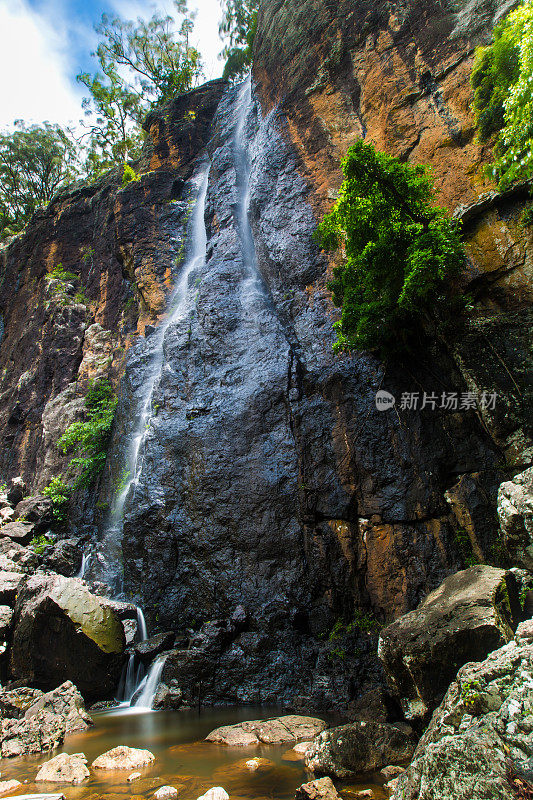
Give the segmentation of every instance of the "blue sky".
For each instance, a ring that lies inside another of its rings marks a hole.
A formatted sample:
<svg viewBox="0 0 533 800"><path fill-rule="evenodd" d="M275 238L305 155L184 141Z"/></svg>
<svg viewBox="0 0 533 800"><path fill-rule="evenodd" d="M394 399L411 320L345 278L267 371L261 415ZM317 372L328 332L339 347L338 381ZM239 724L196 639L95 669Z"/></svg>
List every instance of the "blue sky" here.
<svg viewBox="0 0 533 800"><path fill-rule="evenodd" d="M81 104L83 93L74 76L81 71L96 71L95 61L89 55L95 47L96 39L93 27L100 20L102 13L119 14L125 18L150 17L155 9L169 12L173 6L171 0L0 0L0 125L0 129L9 129L17 118L40 123L45 119L63 124L75 123L82 117ZM205 65L205 79L220 76L223 65L217 56L222 46L218 38L218 24L220 16L220 0L189 0L189 7L197 11L193 42L203 54Z"/></svg>

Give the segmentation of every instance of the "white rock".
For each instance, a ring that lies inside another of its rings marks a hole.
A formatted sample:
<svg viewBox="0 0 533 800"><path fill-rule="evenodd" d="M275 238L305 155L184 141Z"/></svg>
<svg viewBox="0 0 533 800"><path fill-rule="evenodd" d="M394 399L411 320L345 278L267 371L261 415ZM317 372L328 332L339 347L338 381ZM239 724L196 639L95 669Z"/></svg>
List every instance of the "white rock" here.
<svg viewBox="0 0 533 800"><path fill-rule="evenodd" d="M132 782L139 779L141 777L141 773L139 772L134 772L130 774L127 779L128 782Z"/></svg>
<svg viewBox="0 0 533 800"><path fill-rule="evenodd" d="M304 741L295 745L292 749L297 753L301 754L305 754L306 752L313 743L310 741Z"/></svg>
<svg viewBox="0 0 533 800"><path fill-rule="evenodd" d="M149 764L155 760L155 756L148 750L133 748L126 746L118 746L100 755L92 764L93 769L120 770L129 770Z"/></svg>
<svg viewBox="0 0 533 800"><path fill-rule="evenodd" d="M51 782L56 783L60 782L76 784L81 782L91 776L86 766L87 759L83 753L74 755L70 755L63 753L56 756L42 765L36 777L36 782Z"/></svg>
<svg viewBox="0 0 533 800"><path fill-rule="evenodd" d="M203 795L196 800L229 800L229 796L227 792L221 787L212 787Z"/></svg>
<svg viewBox="0 0 533 800"><path fill-rule="evenodd" d="M178 796L178 792L176 788L171 786L163 786L155 792L154 797L158 800L172 800Z"/></svg>
<svg viewBox="0 0 533 800"><path fill-rule="evenodd" d="M0 795L2 796L10 794L14 792L18 787L22 785L20 781L14 780L10 780L6 781L0 781Z"/></svg>

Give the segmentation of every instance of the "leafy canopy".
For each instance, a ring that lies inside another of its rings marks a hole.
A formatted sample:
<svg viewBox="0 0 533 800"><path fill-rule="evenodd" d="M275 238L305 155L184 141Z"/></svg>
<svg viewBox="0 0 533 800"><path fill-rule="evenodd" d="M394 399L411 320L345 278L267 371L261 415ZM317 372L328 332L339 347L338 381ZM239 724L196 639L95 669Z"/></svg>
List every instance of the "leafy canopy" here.
<svg viewBox="0 0 533 800"><path fill-rule="evenodd" d="M79 166L77 161L75 145L69 133L58 125L53 125L47 122L42 125L27 126L22 120L16 120L15 131L9 134L0 134L0 240L22 230L38 207L46 205L61 186L75 178L78 173Z"/></svg>
<svg viewBox="0 0 533 800"><path fill-rule="evenodd" d="M105 15L95 30L101 38L95 54L100 68L95 75L80 73L76 79L89 89L90 96L82 102L89 121L88 127L88 141L87 172L93 178L107 169L138 157L143 140L142 121L151 107L170 100L174 95L190 89L198 80L203 71L199 51L188 43L194 17L188 12L186 0L174 0L175 16L164 16L156 11L148 22L139 17L135 22Z"/></svg>
<svg viewBox="0 0 533 800"><path fill-rule="evenodd" d="M253 50L253 45L257 28L257 20L259 0L221 0L223 14L219 29L220 36L228 42L221 54L226 60L223 76L225 79L242 78L249 70L252 62Z"/></svg>
<svg viewBox="0 0 533 800"><path fill-rule="evenodd" d="M513 11L494 29L492 42L489 46L477 49L471 80L474 91L473 105L475 110L479 136L482 141L487 141L492 134L497 134L494 150L496 158L490 169L492 175L498 182L500 189L506 189L514 180L527 179L533 177L533 0L526 0Z"/></svg>
<svg viewBox="0 0 533 800"><path fill-rule="evenodd" d="M450 279L459 272L464 262L464 252L457 225L448 218L444 209L431 206L435 195L426 167L403 164L396 158L377 151L372 145L360 141L351 147L341 166L345 177L338 201L318 226L317 237L324 250L342 249L342 263L335 267L333 279L330 284L334 301L342 310L340 319L335 325L338 337L334 350L369 349L385 353L407 346L414 332L436 315L446 315L450 305Z"/></svg>
<svg viewBox="0 0 533 800"><path fill-rule="evenodd" d="M72 452L78 455L70 463L81 468L81 473L75 486L89 486L102 471L105 465L108 445L118 400L112 387L107 380L98 380L91 385L85 399L86 420L72 423L58 441L58 447L63 453Z"/></svg>

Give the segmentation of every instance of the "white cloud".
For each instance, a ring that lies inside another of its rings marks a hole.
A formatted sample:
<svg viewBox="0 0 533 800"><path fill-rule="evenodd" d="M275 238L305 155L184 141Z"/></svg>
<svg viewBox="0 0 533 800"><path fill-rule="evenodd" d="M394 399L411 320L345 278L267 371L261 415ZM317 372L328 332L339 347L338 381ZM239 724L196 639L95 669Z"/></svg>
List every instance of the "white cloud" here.
<svg viewBox="0 0 533 800"><path fill-rule="evenodd" d="M0 74L2 78L0 85L0 128L11 127L15 119L21 118L33 122L49 121L64 124L78 121L82 115L80 104L82 92L69 78L70 72L68 57L63 48L66 42L64 21L58 7L56 15L39 15L30 8L25 0L0 0Z"/></svg>

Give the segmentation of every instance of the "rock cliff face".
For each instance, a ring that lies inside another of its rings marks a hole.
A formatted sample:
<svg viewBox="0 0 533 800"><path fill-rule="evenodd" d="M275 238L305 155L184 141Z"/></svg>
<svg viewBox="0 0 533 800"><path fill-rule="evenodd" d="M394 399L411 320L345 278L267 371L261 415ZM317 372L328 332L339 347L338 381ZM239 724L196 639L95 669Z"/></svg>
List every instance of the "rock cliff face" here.
<svg viewBox="0 0 533 800"><path fill-rule="evenodd" d="M500 481L529 464L524 366L531 240L516 231L521 192L475 201L485 190L477 170L487 153L474 143L468 84L473 45L484 40L508 4L450 6L422 2L406 4L265 0L261 10L256 57L257 91L213 82L148 117L149 142L138 168L142 179L123 188L119 174L57 198L2 255L1 307L3 316L0 473L6 478L21 472L34 490L66 468L54 442L80 412L88 379L103 374L120 384L120 403L99 505L110 502L123 477L124 454L138 426L157 339L153 335L189 250L184 238L198 193L198 175L210 164L205 210L207 240L205 262L192 275L185 312L166 329L137 471L112 550L127 592L143 605L152 629L195 632L187 648L168 657L163 678L178 679L186 694L212 701L287 701L299 706L351 704L370 681L380 681L369 619L391 620L412 608L467 558L490 558L497 535L496 496ZM318 216L340 185L339 156L362 134L397 156L432 163L443 199L465 219L472 259L467 281L476 296L476 311L453 341L428 340L416 357L388 366L367 355L339 358L332 354L334 312L326 287L328 265L311 240ZM375 394L381 388L395 394L478 391L499 392L496 412L376 409ZM85 531L105 540L111 527L99 516ZM80 277L77 282L45 279L58 265ZM249 199L251 232L241 212Z"/></svg>

